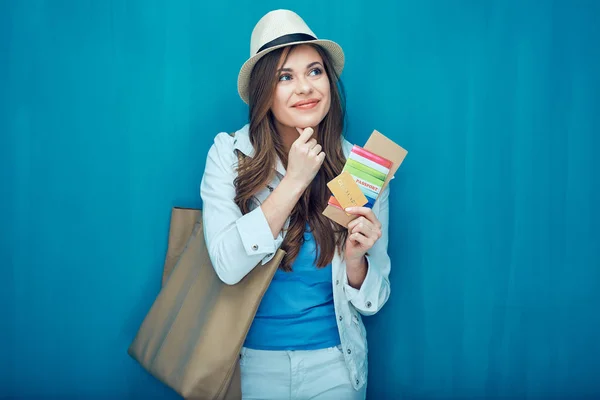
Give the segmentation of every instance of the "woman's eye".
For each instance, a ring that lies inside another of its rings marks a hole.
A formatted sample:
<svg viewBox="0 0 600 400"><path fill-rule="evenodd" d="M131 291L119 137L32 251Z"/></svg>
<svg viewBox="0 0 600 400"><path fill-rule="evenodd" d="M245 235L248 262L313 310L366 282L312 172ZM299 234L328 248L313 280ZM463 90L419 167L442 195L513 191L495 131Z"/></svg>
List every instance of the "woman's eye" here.
<svg viewBox="0 0 600 400"><path fill-rule="evenodd" d="M312 70L311 69L310 74L312 76L314 76L322 74L322 70L320 68L316 68Z"/></svg>
<svg viewBox="0 0 600 400"><path fill-rule="evenodd" d="M291 79L291 76L287 74L284 74L279 77L279 81L283 81Z"/></svg>

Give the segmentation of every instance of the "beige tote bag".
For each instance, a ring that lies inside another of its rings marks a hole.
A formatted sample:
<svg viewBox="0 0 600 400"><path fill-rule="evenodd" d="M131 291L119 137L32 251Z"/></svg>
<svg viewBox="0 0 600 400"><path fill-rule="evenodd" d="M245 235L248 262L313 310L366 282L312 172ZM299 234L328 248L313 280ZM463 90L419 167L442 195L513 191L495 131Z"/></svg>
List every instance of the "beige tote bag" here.
<svg viewBox="0 0 600 400"><path fill-rule="evenodd" d="M197 209L172 208L167 256L164 265L163 286L127 352L151 374L185 398L206 400L241 399L241 389L239 367L239 353L261 300L285 254L280 248L271 261L264 265L258 265L236 285L226 285L218 278L210 261L203 234L201 212Z"/></svg>

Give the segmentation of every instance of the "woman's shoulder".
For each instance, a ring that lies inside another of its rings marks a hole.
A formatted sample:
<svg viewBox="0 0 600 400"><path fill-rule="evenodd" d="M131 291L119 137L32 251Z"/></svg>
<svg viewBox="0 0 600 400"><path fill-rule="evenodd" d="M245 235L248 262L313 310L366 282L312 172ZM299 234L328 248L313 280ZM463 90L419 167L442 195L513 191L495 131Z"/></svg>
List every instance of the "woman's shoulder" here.
<svg viewBox="0 0 600 400"><path fill-rule="evenodd" d="M235 146L236 138L240 135L237 133L241 131L245 128L241 128L242 129L232 132L222 131L218 133L214 136L212 146L219 149L224 148L229 148L233 149L234 144Z"/></svg>
<svg viewBox="0 0 600 400"><path fill-rule="evenodd" d="M223 131L216 134L213 139L213 142L208 152L207 159L207 167L213 167L230 172L234 171L236 165L238 161L236 150L246 151L244 143L249 142L247 135L247 126L245 126L234 132Z"/></svg>
<svg viewBox="0 0 600 400"><path fill-rule="evenodd" d="M246 148L249 143L248 130L248 125L244 125L243 127L233 132L221 131L214 137L210 152L216 153L223 157L235 156L235 150L238 149L245 153L248 152Z"/></svg>

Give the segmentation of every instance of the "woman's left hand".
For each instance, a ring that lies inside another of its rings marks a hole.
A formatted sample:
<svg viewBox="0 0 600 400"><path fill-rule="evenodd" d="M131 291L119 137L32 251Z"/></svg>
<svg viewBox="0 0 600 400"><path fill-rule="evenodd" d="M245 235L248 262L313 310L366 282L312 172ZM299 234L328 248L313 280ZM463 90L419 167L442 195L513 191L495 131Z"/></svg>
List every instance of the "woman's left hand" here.
<svg viewBox="0 0 600 400"><path fill-rule="evenodd" d="M351 221L348 226L348 236L345 249L345 259L350 262L360 260L373 246L382 235L381 228L381 224L371 209L367 207L352 207L345 210L349 214L359 215L359 217Z"/></svg>

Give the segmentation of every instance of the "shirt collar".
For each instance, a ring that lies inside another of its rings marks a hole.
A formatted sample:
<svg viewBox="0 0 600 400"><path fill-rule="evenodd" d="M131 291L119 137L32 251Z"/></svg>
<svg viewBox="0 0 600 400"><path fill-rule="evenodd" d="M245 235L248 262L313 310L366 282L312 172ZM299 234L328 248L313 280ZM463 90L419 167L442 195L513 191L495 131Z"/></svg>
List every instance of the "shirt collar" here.
<svg viewBox="0 0 600 400"><path fill-rule="evenodd" d="M236 131L235 136L234 145L234 149L241 151L245 156L254 157L255 151L250 141L249 136L249 124L245 124L240 130Z"/></svg>

